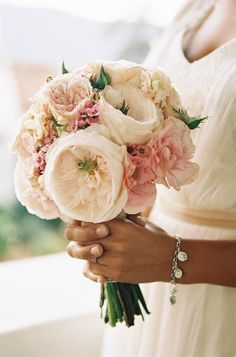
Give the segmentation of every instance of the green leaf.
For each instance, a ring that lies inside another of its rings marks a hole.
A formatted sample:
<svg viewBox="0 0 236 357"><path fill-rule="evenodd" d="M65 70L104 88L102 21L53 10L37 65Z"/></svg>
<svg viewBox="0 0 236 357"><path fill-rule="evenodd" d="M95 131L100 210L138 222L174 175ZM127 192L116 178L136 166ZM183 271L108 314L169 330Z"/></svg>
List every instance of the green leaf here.
<svg viewBox="0 0 236 357"><path fill-rule="evenodd" d="M194 120L189 123L188 122L188 126L190 129L194 129L198 127L203 120L207 119L207 117L202 117L204 118L201 118Z"/></svg>
<svg viewBox="0 0 236 357"><path fill-rule="evenodd" d="M91 75L90 80L90 82L93 88L95 89L102 90L108 85L111 83L111 79L109 75L105 72L105 70L103 66L101 66L101 68L95 81L92 77Z"/></svg>
<svg viewBox="0 0 236 357"><path fill-rule="evenodd" d="M126 104L125 100L124 100L121 107L119 108L118 106L117 109L118 109L125 115L127 115L129 110L129 106L127 105Z"/></svg>
<svg viewBox="0 0 236 357"><path fill-rule="evenodd" d="M62 67L61 68L62 74L66 74L69 73L69 72L65 66L64 61L62 63Z"/></svg>
<svg viewBox="0 0 236 357"><path fill-rule="evenodd" d="M198 127L204 120L208 119L208 116L202 117L198 116L190 117L188 114L187 110L183 109L177 109L173 107L172 108L172 109L176 117L184 122L189 128L190 129L194 129Z"/></svg>

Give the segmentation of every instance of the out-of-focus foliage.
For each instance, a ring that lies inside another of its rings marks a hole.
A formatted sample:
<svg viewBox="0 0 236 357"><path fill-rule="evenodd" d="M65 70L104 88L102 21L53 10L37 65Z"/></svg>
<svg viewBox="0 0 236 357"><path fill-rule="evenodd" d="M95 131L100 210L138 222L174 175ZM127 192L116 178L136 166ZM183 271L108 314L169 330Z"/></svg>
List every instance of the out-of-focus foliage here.
<svg viewBox="0 0 236 357"><path fill-rule="evenodd" d="M49 221L43 220L33 215L29 215L26 209L18 203L16 203L6 208L0 207L0 259L5 260L33 256L37 255L48 254L65 250L66 242L63 235L65 224L59 220L53 220Z"/></svg>

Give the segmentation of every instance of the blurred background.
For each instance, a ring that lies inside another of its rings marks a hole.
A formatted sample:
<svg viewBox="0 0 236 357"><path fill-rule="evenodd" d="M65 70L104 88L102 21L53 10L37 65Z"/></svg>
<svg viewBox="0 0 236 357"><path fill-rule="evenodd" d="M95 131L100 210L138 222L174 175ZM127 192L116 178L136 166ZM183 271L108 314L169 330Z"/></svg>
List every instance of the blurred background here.
<svg viewBox="0 0 236 357"><path fill-rule="evenodd" d="M64 227L60 221L44 221L27 213L26 209L17 202L14 194L13 181L13 173L15 158L9 151L8 144L14 135L21 115L29 106L28 98L32 96L41 85L49 74L55 74L60 68L63 59L68 68L75 68L94 58L115 60L124 59L140 62L144 59L150 48L157 40L163 28L169 24L184 0L123 0L116 1L102 0L98 1L90 0L83 1L77 0L13 0L11 1L0 1L0 94L1 98L0 115L0 156L1 164L0 187L0 260L7 260L51 253L65 250L65 243L62 232Z"/></svg>

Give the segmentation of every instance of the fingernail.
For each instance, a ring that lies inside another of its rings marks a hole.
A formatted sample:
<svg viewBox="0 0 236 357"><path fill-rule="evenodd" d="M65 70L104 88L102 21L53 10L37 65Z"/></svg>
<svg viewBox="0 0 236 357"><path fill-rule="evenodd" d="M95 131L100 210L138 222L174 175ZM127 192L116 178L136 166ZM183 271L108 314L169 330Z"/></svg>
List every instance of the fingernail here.
<svg viewBox="0 0 236 357"><path fill-rule="evenodd" d="M99 237L103 237L107 235L108 234L108 230L106 226L104 225L100 225L98 228L97 226L96 233Z"/></svg>
<svg viewBox="0 0 236 357"><path fill-rule="evenodd" d="M101 278L97 278L97 282L99 283L103 283L103 279Z"/></svg>
<svg viewBox="0 0 236 357"><path fill-rule="evenodd" d="M101 248L97 246L93 246L95 247L92 247L90 251L92 255L97 257L101 255L101 253L102 255Z"/></svg>

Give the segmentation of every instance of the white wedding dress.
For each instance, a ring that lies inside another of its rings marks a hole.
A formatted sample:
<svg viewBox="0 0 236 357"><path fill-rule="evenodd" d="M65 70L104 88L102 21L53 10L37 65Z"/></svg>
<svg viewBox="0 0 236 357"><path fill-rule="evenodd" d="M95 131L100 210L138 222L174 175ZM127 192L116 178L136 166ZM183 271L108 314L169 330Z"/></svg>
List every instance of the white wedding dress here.
<svg viewBox="0 0 236 357"><path fill-rule="evenodd" d="M196 145L195 161L200 164L200 176L193 184L185 186L178 192L158 186L158 196L150 217L158 225L171 234L179 234L184 238L216 240L236 239L236 39L231 40L204 57L192 63L188 62L182 50L182 39L188 29L197 27L208 15L214 5L213 1L189 1L148 57L146 63L151 66L156 65L161 66L169 75L182 95L184 107L189 108L191 114L202 114L210 116L200 127L193 132L193 139ZM135 327L128 328L122 325L115 328L107 327L103 343L102 357L236 357L236 288L204 284L178 285L177 304L171 307L169 300L169 283L158 283L142 284L142 289L151 313L143 322L137 317ZM188 251L190 260L192 253ZM199 264L207 264L199 260Z"/></svg>

